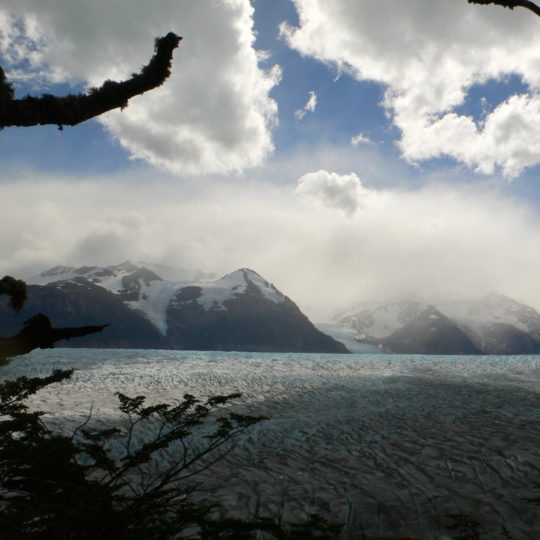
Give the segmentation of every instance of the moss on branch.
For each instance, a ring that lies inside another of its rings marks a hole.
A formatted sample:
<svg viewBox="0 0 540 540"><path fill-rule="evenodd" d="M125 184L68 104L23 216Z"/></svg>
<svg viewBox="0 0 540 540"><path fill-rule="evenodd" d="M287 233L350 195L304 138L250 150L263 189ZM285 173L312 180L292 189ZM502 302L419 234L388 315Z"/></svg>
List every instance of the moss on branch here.
<svg viewBox="0 0 540 540"><path fill-rule="evenodd" d="M27 96L21 99L13 99L13 89L6 79L4 72L0 66L0 127L44 125L50 124L58 125L61 130L64 125L73 126L111 110L118 108L123 109L131 98L160 86L170 75L173 52L182 38L172 32L155 40L155 54L147 65L143 67L139 74L134 74L132 78L121 82L106 80L100 88L92 88L88 93L61 97L45 94L40 97Z"/></svg>

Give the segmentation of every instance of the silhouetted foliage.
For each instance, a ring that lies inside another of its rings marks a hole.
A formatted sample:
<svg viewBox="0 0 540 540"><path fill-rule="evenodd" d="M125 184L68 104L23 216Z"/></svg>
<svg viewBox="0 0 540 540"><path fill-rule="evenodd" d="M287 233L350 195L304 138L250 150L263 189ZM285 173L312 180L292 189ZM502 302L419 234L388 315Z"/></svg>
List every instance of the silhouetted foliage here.
<svg viewBox="0 0 540 540"><path fill-rule="evenodd" d="M488 536L485 535L480 522L466 513L462 512L454 514L448 514L446 517L452 521L445 528L452 531L452 540L488 540ZM502 523L500 529L500 535L497 537L506 540L515 540L514 536L509 531L505 523ZM524 499L528 501L532 499Z"/></svg>
<svg viewBox="0 0 540 540"><path fill-rule="evenodd" d="M468 515L464 513L459 513L455 514L448 514L447 517L451 519L451 523L446 526L447 529L454 531L455 536L453 536L453 540L482 540L480 524L479 522Z"/></svg>
<svg viewBox="0 0 540 540"><path fill-rule="evenodd" d="M55 433L46 426L42 411L30 411L24 400L51 384L60 383L71 377L72 371L57 371L47 378L20 378L0 384L0 473L0 531L3 539L153 539L186 538L243 540L254 538L257 531L264 531L271 537L283 540L310 538L332 539L341 527L316 515L306 522L285 528L269 517L248 521L231 518L218 520L213 517L217 504L194 496L193 478L223 457L235 438L265 417L239 414L225 409L239 394L212 397L203 402L188 394L175 407L164 403L146 406L144 396L131 397L117 393L124 420L118 428L90 429L91 416L69 434Z"/></svg>
<svg viewBox="0 0 540 540"><path fill-rule="evenodd" d="M18 280L10 276L4 276L0 281L0 295L7 295L9 298L9 306L17 312L21 310L27 298L27 289L26 284L23 280Z"/></svg>
<svg viewBox="0 0 540 540"><path fill-rule="evenodd" d="M45 93L40 98L29 96L19 100L13 99L13 89L6 79L4 71L0 67L0 128L11 126L27 126L51 124L58 125L61 130L64 125L72 126L116 108L123 108L127 106L129 99L159 86L169 77L173 52L182 38L171 32L165 36L155 40L155 53L150 61L139 74L133 74L131 79L120 82L106 80L100 88L92 88L87 94L69 95L62 98Z"/></svg>

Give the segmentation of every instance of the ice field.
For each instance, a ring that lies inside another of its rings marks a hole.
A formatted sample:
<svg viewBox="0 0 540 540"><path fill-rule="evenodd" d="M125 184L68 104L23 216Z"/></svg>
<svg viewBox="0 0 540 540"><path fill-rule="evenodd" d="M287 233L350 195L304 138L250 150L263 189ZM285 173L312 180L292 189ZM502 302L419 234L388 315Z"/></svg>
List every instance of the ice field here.
<svg viewBox="0 0 540 540"><path fill-rule="evenodd" d="M503 524L515 540L540 539L540 508L523 498L540 496L540 356L461 356L337 355L74 349L36 351L0 369L0 378L49 374L54 368L76 368L73 379L39 393L32 402L36 407L56 413L49 422L74 426L86 417L93 402L93 418L104 423L116 417L116 390L130 395L145 394L149 403L172 402L188 392L200 397L237 392L243 393L235 409L270 418L250 429L230 454L203 478L216 491L231 513L247 518L257 514L297 521L316 511L345 525L346 539L399 534L417 536L423 540L451 538L448 514L465 513L480 523L486 539L506 538L502 531Z"/></svg>

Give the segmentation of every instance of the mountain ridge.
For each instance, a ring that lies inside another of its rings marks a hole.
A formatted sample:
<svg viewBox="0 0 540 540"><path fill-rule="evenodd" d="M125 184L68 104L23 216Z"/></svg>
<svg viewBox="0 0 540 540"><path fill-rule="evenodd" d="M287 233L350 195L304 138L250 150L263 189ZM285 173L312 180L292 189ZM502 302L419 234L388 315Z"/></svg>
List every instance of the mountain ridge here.
<svg viewBox="0 0 540 540"><path fill-rule="evenodd" d="M29 300L19 316L0 308L0 323L4 332L8 329L16 331L24 319L38 312L46 313L55 324L68 320L71 325L93 322L114 322L98 337L81 338L75 345L84 346L139 348L170 348L174 349L348 353L346 346L318 330L291 300L253 270L244 267L215 280L194 280L195 276L205 278L210 275L195 271L179 271L174 277L169 268L167 277L188 278L178 280L164 279L157 273L158 265L153 269L126 261L120 264L107 267L89 266L56 266L28 279Z"/></svg>
<svg viewBox="0 0 540 540"><path fill-rule="evenodd" d="M530 307L507 296L493 292L477 299L433 302L408 299L385 302L370 302L342 312L334 319L334 327L354 334L356 341L377 346L382 352L429 354L540 354L540 314ZM327 327L328 333L333 334L332 329Z"/></svg>

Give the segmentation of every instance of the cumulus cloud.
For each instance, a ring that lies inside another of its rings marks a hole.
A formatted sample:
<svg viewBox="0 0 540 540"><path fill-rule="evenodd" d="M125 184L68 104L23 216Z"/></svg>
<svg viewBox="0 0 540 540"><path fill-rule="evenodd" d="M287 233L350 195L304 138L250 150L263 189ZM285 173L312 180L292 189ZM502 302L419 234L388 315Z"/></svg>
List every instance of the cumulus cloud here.
<svg viewBox="0 0 540 540"><path fill-rule="evenodd" d="M111 111L99 119L131 154L170 171L195 174L236 172L262 163L273 151L271 130L277 121L277 104L269 96L270 90L279 82L280 70L278 66L265 70L259 66L260 54L254 49L253 10L249 0L223 0L212 2L193 2L189 0L160 0L158 10L154 4L144 1L71 0L68 7L64 0L4 0L0 9L0 49L12 77L18 77L21 61L28 61L35 77L46 75L53 82L82 82L88 86L98 86L106 79L119 80L127 78L151 58L154 38L173 31L185 37L174 55L172 74L165 85L144 95L134 98L123 112Z"/></svg>
<svg viewBox="0 0 540 540"><path fill-rule="evenodd" d="M317 94L313 91L309 91L309 98L303 108L299 109L295 112L295 117L298 121L302 120L307 112L314 112L317 105Z"/></svg>
<svg viewBox="0 0 540 540"><path fill-rule="evenodd" d="M372 80L386 85L384 104L393 121L402 134L398 144L405 158L412 163L445 154L465 163L480 173L491 173L499 167L508 178L518 176L524 168L540 163L540 59L537 44L540 40L540 26L536 18L525 10L508 11L495 6L473 6L463 2L411 0L387 0L383 10L378 2L358 2L354 0L294 0L299 16L299 26L282 25L281 30L289 45L304 55L311 56L361 80ZM522 95L511 96L478 122L455 111L463 103L471 86L502 78L509 74L520 75L530 90Z"/></svg>
<svg viewBox="0 0 540 540"><path fill-rule="evenodd" d="M352 137L351 140L351 145L356 146L360 144L372 144L373 142L370 138L366 136L361 133L356 134L358 135Z"/></svg>
<svg viewBox="0 0 540 540"><path fill-rule="evenodd" d="M453 186L431 185L419 190L390 190L367 193L377 196L375 204L364 204L346 218L341 208L312 204L292 194L289 186L264 183L225 182L197 179L171 183L165 179L114 177L97 180L45 178L14 179L0 183L0 213L10 226L0 228L0 273L25 277L58 264L116 264L129 258L224 274L240 267L251 267L287 294L313 319L322 320L346 304L413 292L425 295L453 292L463 295L481 295L493 290L524 300L540 308L540 294L537 285L540 268L540 253L537 248L540 225L528 209L504 198L492 188L459 184ZM325 172L319 196L324 196L333 173ZM351 175L344 183L356 193L360 182ZM354 195L342 205L355 206Z"/></svg>
<svg viewBox="0 0 540 540"><path fill-rule="evenodd" d="M342 210L346 215L351 216L368 201L372 201L377 196L375 191L364 188L358 176L354 173L342 175L324 170L308 173L298 179L295 194L299 197L314 201L327 207Z"/></svg>

